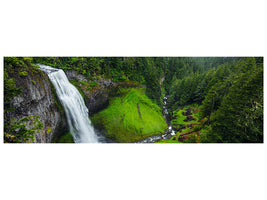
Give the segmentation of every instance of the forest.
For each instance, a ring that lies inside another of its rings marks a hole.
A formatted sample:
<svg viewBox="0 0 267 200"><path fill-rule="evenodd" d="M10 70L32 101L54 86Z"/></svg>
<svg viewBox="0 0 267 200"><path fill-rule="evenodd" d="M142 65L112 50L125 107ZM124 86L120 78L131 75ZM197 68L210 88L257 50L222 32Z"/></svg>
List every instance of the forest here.
<svg viewBox="0 0 267 200"><path fill-rule="evenodd" d="M4 142L8 143L43 142L74 142L69 130L55 128L56 136L51 136L51 126L42 118L37 115L27 115L18 118L19 109L27 109L22 104L28 94L31 88L38 88L37 84L47 92L47 88L42 81L46 79L46 75L39 68L38 64L47 65L64 71L74 86L79 90L89 110L89 117L96 130L112 141L123 143L136 142L154 135L163 135L166 129L171 125L175 133L169 137L160 139L155 143L263 143L263 57L4 57ZM51 95L55 102L59 114L65 112L50 81ZM108 99L97 109L93 110L92 95L100 95L98 102L106 95ZM165 104L169 113L167 121L162 110ZM40 104L41 100L28 100L33 104ZM47 138L38 140L38 134ZM76 77L71 80L71 76L75 71ZM50 112L55 112L49 107ZM27 79L27 83L21 82Z"/></svg>

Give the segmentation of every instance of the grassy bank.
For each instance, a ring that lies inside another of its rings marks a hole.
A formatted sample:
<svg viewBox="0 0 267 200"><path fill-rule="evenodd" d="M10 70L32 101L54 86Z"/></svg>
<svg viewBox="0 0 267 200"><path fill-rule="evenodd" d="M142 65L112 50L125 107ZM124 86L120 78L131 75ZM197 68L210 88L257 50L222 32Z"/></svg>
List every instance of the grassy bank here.
<svg viewBox="0 0 267 200"><path fill-rule="evenodd" d="M199 110L198 105L190 105L183 108L179 108L173 111L173 118L171 122L173 127L177 130L177 133L169 139L164 139L157 142L159 143L194 143L199 142L199 136L201 132L202 125L204 121L200 119L199 114Z"/></svg>
<svg viewBox="0 0 267 200"><path fill-rule="evenodd" d="M200 111L197 105L190 105L183 108L179 108L173 111L173 118L171 122L174 128L176 129L180 129L185 127L190 124L197 125L195 124L199 124L199 119L200 121L199 115L199 111Z"/></svg>
<svg viewBox="0 0 267 200"><path fill-rule="evenodd" d="M152 102L145 94L145 89L141 88L133 88L129 89L121 89L118 97L115 97L110 100L110 104L108 108L94 115L91 119L93 123L96 127L104 129L106 136L117 142L133 142L154 135L158 134L162 134L167 127L167 125L162 115L161 108Z"/></svg>

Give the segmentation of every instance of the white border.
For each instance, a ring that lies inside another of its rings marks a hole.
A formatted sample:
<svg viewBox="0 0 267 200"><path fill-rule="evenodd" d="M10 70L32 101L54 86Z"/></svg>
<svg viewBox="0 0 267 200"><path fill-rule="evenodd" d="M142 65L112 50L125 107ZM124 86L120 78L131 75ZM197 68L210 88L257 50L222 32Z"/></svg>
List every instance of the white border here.
<svg viewBox="0 0 267 200"><path fill-rule="evenodd" d="M1 56L50 56L266 56L266 13L264 1L258 0L252 1L198 1L194 0L184 1L149 1L145 0L129 1L109 1L105 0L93 1L66 1L50 0L39 2L28 0L24 1L12 0L1 1ZM95 145L57 144L22 144L9 145L1 143L0 148L1 161L0 169L1 173L0 184L1 196L6 200L25 199L29 200L36 199L158 199L266 199L265 183L266 179L266 144L211 145L164 145L108 144ZM1 72L4 63L1 59ZM1 89L3 88L1 73ZM3 104L1 98L1 109Z"/></svg>

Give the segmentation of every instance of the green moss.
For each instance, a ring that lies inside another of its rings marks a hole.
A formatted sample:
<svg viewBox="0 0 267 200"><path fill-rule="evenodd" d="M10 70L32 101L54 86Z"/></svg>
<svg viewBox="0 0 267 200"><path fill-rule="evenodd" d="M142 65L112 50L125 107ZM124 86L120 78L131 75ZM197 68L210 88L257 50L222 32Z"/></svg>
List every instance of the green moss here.
<svg viewBox="0 0 267 200"><path fill-rule="evenodd" d="M128 79L127 78L124 74L116 74L114 75L113 76L113 81L116 82L122 82Z"/></svg>
<svg viewBox="0 0 267 200"><path fill-rule="evenodd" d="M72 136L70 132L66 133L68 134L65 134L59 138L58 143L74 143L73 137Z"/></svg>
<svg viewBox="0 0 267 200"><path fill-rule="evenodd" d="M89 82L85 81L81 81L71 80L70 82L77 87L78 85L78 87L82 86L83 89L88 90L92 89L93 88L98 85L98 82L96 81Z"/></svg>
<svg viewBox="0 0 267 200"><path fill-rule="evenodd" d="M79 82L83 85L87 85L87 82L83 81L80 80ZM74 81L72 82L78 82L76 81L72 80Z"/></svg>
<svg viewBox="0 0 267 200"><path fill-rule="evenodd" d="M23 72L19 72L19 75L22 77L28 76L28 72L26 71L21 71Z"/></svg>
<svg viewBox="0 0 267 200"><path fill-rule="evenodd" d="M135 89L121 89L121 97L115 97L111 99L109 107L99 113L95 114L92 118L92 122L98 127L103 127L106 131L106 135L112 139L117 142L133 142L153 135L162 134L167 127L168 127L163 117L161 112L161 108L152 102L145 94L144 89ZM138 113L138 106L140 111Z"/></svg>
<svg viewBox="0 0 267 200"><path fill-rule="evenodd" d="M19 119L15 118L11 119L9 123L5 124L4 137L4 142L7 143L32 143L36 134L44 133L49 134L51 131L50 127L46 128L48 129L43 130L43 123L39 120L39 116L35 116L29 115L29 116ZM31 121L33 126L33 128L32 129L28 129L26 123L28 122Z"/></svg>
<svg viewBox="0 0 267 200"><path fill-rule="evenodd" d="M37 81L32 80L31 81L35 86L36 82Z"/></svg>
<svg viewBox="0 0 267 200"><path fill-rule="evenodd" d="M40 72L39 68L41 68L37 65L32 64L32 71L35 73L39 73Z"/></svg>
<svg viewBox="0 0 267 200"><path fill-rule="evenodd" d="M101 79L101 78L100 74L99 76L93 76L92 75L91 80L96 80Z"/></svg>
<svg viewBox="0 0 267 200"><path fill-rule="evenodd" d="M97 81L93 81L89 84L93 87L94 87L99 84L98 83Z"/></svg>

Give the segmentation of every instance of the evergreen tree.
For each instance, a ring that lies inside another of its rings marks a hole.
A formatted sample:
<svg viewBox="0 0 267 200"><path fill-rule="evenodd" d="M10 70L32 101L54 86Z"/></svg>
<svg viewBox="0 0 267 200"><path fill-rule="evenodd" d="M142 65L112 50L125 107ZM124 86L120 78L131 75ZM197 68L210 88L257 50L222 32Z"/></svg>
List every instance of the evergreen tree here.
<svg viewBox="0 0 267 200"><path fill-rule="evenodd" d="M226 97L224 98L220 107L217 111L215 115L214 119L212 123L212 130L209 132L208 137L209 142L263 142L263 67L256 67L256 63L254 59L248 59L246 64L243 68L251 69L250 70L240 75L238 79L230 89Z"/></svg>

